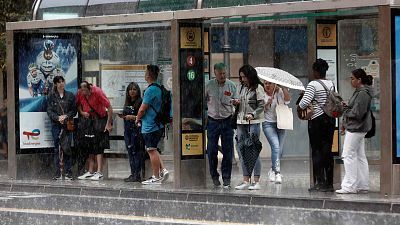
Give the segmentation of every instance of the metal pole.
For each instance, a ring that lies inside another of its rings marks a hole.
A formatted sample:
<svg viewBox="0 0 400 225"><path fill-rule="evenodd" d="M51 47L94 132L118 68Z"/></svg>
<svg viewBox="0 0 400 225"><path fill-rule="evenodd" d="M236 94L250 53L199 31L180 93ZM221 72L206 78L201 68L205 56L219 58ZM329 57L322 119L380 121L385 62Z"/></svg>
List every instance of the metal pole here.
<svg viewBox="0 0 400 225"><path fill-rule="evenodd" d="M230 78L230 53L229 36L229 21L227 16L224 21L224 44L223 48L224 56L224 62L227 68L226 69L228 73L228 78Z"/></svg>

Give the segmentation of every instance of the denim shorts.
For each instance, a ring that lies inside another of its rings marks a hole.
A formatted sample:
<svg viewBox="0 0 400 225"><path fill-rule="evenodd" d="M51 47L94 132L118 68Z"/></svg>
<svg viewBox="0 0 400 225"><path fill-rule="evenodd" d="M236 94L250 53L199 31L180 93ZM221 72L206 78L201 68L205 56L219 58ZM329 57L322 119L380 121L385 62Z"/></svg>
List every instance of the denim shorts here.
<svg viewBox="0 0 400 225"><path fill-rule="evenodd" d="M146 150L151 149L157 148L158 144L160 141L163 135L163 129L161 129L156 131L148 133L144 133L142 134L143 136L146 148Z"/></svg>

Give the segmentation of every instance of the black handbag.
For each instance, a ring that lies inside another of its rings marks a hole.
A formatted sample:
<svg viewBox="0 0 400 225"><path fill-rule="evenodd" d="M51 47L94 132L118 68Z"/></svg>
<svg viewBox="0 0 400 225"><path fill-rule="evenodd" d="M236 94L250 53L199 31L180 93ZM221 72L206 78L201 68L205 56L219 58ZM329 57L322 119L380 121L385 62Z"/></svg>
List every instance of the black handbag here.
<svg viewBox="0 0 400 225"><path fill-rule="evenodd" d="M375 118L372 112L373 111L370 111L371 115L372 125L371 129L366 133L365 138L371 138L375 136L376 124Z"/></svg>

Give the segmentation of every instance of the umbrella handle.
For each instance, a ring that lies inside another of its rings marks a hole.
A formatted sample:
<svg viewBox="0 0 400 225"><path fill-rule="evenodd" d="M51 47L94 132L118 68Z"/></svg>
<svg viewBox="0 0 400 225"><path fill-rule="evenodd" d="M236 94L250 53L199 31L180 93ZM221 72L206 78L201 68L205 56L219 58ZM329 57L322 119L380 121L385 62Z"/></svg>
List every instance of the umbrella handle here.
<svg viewBox="0 0 400 225"><path fill-rule="evenodd" d="M249 121L248 132L250 135L250 126L251 124L249 119Z"/></svg>

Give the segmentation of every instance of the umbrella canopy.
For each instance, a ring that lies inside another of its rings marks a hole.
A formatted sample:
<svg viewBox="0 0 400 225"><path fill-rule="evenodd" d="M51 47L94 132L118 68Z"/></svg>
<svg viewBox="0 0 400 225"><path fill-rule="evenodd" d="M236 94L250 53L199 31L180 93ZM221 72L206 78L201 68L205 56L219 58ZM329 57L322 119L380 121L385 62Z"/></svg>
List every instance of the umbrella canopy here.
<svg viewBox="0 0 400 225"><path fill-rule="evenodd" d="M260 79L268 81L282 86L290 88L304 91L305 89L302 83L298 78L291 74L285 71L276 68L270 67L255 67L256 70Z"/></svg>
<svg viewBox="0 0 400 225"><path fill-rule="evenodd" d="M260 153L262 148L262 144L259 140L259 138L253 133L247 132L243 134L238 142L238 145L239 151L242 157L243 163L248 173L251 174L254 168L257 159Z"/></svg>

